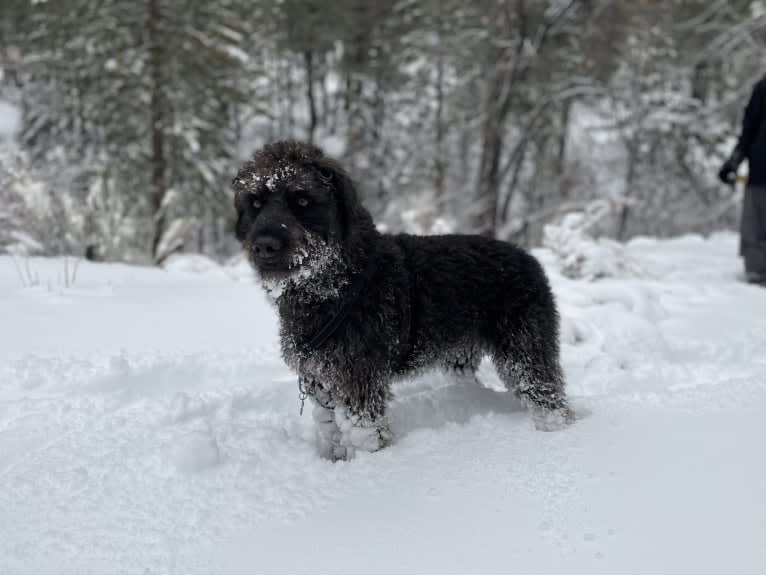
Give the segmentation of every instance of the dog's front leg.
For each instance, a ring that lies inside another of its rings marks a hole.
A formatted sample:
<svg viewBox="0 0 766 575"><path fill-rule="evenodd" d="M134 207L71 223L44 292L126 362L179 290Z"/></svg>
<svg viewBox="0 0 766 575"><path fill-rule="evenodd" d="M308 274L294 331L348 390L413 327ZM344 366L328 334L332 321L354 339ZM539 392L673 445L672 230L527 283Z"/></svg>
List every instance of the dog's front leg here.
<svg viewBox="0 0 766 575"><path fill-rule="evenodd" d="M351 397L340 394L338 388L330 388L315 382L311 387L310 397L313 404L312 416L316 424L318 447L321 456L335 461L352 459L358 450L374 452L390 444L392 437L385 414L385 396L377 397L378 401L371 401L367 398Z"/></svg>
<svg viewBox="0 0 766 575"><path fill-rule="evenodd" d="M343 459L352 459L357 451L375 452L387 446L392 442L392 436L385 413L387 393L385 385L374 387L382 393L374 394L363 398L355 397L348 397L336 405L334 410L335 422L340 432L340 448L339 452L343 452Z"/></svg>
<svg viewBox="0 0 766 575"><path fill-rule="evenodd" d="M341 445L341 431L337 424L335 415L336 401L332 394L325 388L316 384L310 397L313 405L312 416L315 423L317 432L317 442L320 456L334 461L346 458L346 450Z"/></svg>

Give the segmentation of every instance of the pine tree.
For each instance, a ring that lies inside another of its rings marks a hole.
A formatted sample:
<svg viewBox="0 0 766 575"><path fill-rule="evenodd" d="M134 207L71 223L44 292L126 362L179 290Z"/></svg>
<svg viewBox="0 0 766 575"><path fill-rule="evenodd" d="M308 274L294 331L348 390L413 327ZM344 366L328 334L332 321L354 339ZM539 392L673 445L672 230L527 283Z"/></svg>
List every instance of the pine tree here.
<svg viewBox="0 0 766 575"><path fill-rule="evenodd" d="M606 196L616 209L602 231L624 238L640 233L669 234L710 229L735 222L730 195L715 179L715 169L732 143L751 84L764 72L766 6L762 0L660 2L617 0L394 0L388 1L246 0L72 0L68 2L9 0L0 4L0 97L9 94L22 107L23 125L20 142L30 176L45 187L45 213L13 209L19 228L51 230L39 238L47 252L100 250L102 257L159 261L178 248L225 256L233 246L228 182L237 162L268 140L291 137L313 140L340 158L358 182L366 203L381 226L391 230L479 232L529 244L539 242L544 226L564 213ZM39 217L52 221L38 227Z"/></svg>
<svg viewBox="0 0 766 575"><path fill-rule="evenodd" d="M25 68L25 92L30 96L25 110L22 140L45 171L46 180L64 183L78 202L119 208L133 230L130 247L159 261L182 243L209 212L219 217L223 212L220 193L237 146L236 119L245 97L243 77L247 71L248 55L242 48L248 39L247 29L242 26L243 5L235 2L212 2L149 0L139 3L128 0L80 0L64 4L51 2L38 5L33 28L27 41L29 65ZM103 196L103 202L87 201L91 194ZM105 220L106 214L95 214L91 219ZM119 230L101 230L108 234Z"/></svg>

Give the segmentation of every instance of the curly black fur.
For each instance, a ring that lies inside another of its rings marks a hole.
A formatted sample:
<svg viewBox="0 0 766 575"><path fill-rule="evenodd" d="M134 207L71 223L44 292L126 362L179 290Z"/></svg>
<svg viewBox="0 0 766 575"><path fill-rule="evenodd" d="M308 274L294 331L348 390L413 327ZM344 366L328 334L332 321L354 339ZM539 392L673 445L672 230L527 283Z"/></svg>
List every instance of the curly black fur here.
<svg viewBox="0 0 766 575"><path fill-rule="evenodd" d="M297 142L278 142L262 148L242 167L232 183L236 192L237 236L278 309L281 326L281 343L284 360L298 372L306 392L314 399L322 452L332 458L350 457L355 449L377 450L392 440L384 417L392 380L400 376L435 366L472 375L483 355L490 355L503 382L532 410L538 428L556 427L571 420L559 361L558 318L554 298L542 267L534 257L513 245L479 236L421 236L380 234L358 199L353 182L338 164L313 145Z"/></svg>

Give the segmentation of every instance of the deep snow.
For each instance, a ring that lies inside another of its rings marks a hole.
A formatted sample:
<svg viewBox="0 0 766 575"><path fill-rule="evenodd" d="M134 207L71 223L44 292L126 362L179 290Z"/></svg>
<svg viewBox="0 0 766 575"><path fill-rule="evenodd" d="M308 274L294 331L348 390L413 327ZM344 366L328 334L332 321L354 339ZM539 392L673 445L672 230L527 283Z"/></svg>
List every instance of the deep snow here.
<svg viewBox="0 0 766 575"><path fill-rule="evenodd" d="M0 574L308 574L627 573L762 574L766 568L766 448L766 290L740 283L735 236L720 235L708 240L690 237L669 241L637 240L622 249L622 276L587 282L563 278L553 252L537 251L550 273L561 310L564 365L579 422L562 432L539 433L508 395L483 388L462 387L435 373L399 386L391 413L397 443L385 451L335 465L317 457L309 414L300 417L295 378L278 358L276 316L243 264L220 267L201 257L175 258L164 271L117 265L80 264L73 286L67 287L63 259L32 259L24 281L9 257L0 257ZM488 368L481 375L490 387L498 383Z"/></svg>

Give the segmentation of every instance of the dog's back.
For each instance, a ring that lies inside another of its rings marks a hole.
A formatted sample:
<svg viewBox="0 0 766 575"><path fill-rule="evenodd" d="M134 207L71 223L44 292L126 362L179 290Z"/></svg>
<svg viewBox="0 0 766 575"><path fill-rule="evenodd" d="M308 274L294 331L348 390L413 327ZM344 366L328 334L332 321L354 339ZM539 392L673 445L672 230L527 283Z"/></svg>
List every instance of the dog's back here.
<svg viewBox="0 0 766 575"><path fill-rule="evenodd" d="M432 336L441 333L448 337L460 337L463 332L470 331L483 338L494 339L499 335L498 329L510 329L512 324L527 321L537 313L556 318L554 299L542 267L534 257L522 249L508 243L476 235L417 236L403 234L391 237L404 253L405 268L411 282L417 285L412 302L414 316L422 327ZM555 325L546 327L557 329Z"/></svg>

